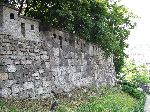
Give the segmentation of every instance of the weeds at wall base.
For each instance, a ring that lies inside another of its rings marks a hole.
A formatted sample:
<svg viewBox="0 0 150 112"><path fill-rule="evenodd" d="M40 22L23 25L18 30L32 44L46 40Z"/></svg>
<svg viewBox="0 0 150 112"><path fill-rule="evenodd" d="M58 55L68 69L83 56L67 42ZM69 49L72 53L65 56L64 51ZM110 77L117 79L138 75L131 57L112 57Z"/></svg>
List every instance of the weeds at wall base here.
<svg viewBox="0 0 150 112"><path fill-rule="evenodd" d="M143 93L141 93L141 95L140 99L134 98L128 94L122 91L117 87L112 88L104 87L99 88L101 89L91 88L93 89L89 89L81 88L83 89L78 89L72 93L71 97L62 97L59 100L58 106L56 112L143 112L145 99L145 94ZM13 112L35 112L33 111L42 112L49 112L51 102L55 100L57 98L51 99L53 98L46 98L48 99L40 100L33 100L29 99L23 100L8 100L4 99L0 101L0 111L5 112L4 110L7 110Z"/></svg>

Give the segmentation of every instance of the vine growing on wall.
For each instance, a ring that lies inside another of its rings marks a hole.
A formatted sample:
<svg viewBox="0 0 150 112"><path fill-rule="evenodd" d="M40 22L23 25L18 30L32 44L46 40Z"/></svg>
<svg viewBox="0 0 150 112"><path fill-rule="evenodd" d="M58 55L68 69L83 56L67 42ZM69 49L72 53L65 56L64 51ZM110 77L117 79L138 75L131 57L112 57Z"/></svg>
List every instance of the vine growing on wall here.
<svg viewBox="0 0 150 112"><path fill-rule="evenodd" d="M124 49L129 45L124 41L127 40L130 33L130 29L132 29L135 27L135 23L131 20L136 16L133 16L133 14L129 12L127 8L121 5L118 5L118 1L100 0L23 0L24 4L25 4L23 8L21 9L23 14L26 16L32 17L38 19L39 19L44 23L48 24L52 27L67 31L72 34L76 34L81 38L89 42L95 43L101 46L101 48L105 51L105 55L109 57L113 53L116 72L119 73L124 62L123 60L126 55L125 56ZM16 2L21 0L14 0Z"/></svg>

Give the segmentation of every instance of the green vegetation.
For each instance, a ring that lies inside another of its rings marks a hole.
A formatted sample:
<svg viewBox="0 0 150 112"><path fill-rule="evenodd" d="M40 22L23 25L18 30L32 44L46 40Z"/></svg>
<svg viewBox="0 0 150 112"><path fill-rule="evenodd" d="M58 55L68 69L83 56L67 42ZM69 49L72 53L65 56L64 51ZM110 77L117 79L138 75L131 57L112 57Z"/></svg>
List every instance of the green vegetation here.
<svg viewBox="0 0 150 112"><path fill-rule="evenodd" d="M127 93L134 98L139 99L141 99L140 103L139 104L139 105L143 105L144 106L145 96L143 92L137 89L139 88L143 85L148 85L146 84L150 83L149 77L147 69L144 65L136 65L134 61L129 59L125 59L125 65L122 69L122 74L118 76L118 80L119 78L118 84L121 85L121 89L126 93ZM137 107L136 109L139 110L136 112L142 112L144 107L138 106Z"/></svg>
<svg viewBox="0 0 150 112"><path fill-rule="evenodd" d="M49 112L50 103L51 99L39 100L23 99L25 100L13 99L2 99L0 102L0 112Z"/></svg>
<svg viewBox="0 0 150 112"><path fill-rule="evenodd" d="M137 99L132 97L126 93L125 93L118 89L120 88L111 88L113 89L108 88L104 88L100 90L94 90L94 94L96 95L91 95L91 92L87 93L84 93L84 91L80 97L82 97L81 98L79 102L75 104L67 102L62 102L62 104L59 108L57 112L91 112L143 112L143 107L145 99L145 94L143 93L140 94L144 96L139 99ZM78 103L81 102L83 103Z"/></svg>
<svg viewBox="0 0 150 112"><path fill-rule="evenodd" d="M117 82L122 86L122 90L127 93L128 93L132 96L136 98L138 98L142 97L141 95L141 91L140 91L137 89L143 85L147 85L150 82L148 72L145 66L143 65L136 65L135 62L129 59L125 59L125 65L122 69L122 74L118 76L118 79L121 79Z"/></svg>
<svg viewBox="0 0 150 112"><path fill-rule="evenodd" d="M143 107L145 99L145 93L144 95L141 91L141 96L144 96L138 99L132 97L126 93L122 92L119 88L114 88L102 87L99 89L94 88L92 89L88 89L88 90L84 88L79 90L79 89L74 90L72 96L70 97L63 98L60 96L61 98L59 102L59 105L56 112L143 112ZM16 112L35 112L33 111L40 112L49 112L50 104L50 102L54 99L47 99L43 100L4 100L0 101L0 111L9 110L7 111Z"/></svg>
<svg viewBox="0 0 150 112"><path fill-rule="evenodd" d="M125 58L125 65L122 69L122 75L118 76L123 80L129 82L138 87L143 84L146 84L150 82L147 68L145 67L147 66L141 65L136 65L134 61L127 58L126 60Z"/></svg>

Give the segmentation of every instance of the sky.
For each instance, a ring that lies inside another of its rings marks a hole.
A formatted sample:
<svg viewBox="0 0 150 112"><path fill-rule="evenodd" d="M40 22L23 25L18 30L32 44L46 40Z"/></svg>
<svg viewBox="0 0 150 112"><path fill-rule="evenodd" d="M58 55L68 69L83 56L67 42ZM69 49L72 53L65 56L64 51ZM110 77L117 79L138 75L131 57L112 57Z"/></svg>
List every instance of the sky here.
<svg viewBox="0 0 150 112"><path fill-rule="evenodd" d="M128 40L129 46L134 46L142 44L150 44L150 27L149 29L150 25L150 0L122 0L122 2L121 3L130 9L132 12L140 17L137 21L137 27L133 30L131 32L130 36Z"/></svg>

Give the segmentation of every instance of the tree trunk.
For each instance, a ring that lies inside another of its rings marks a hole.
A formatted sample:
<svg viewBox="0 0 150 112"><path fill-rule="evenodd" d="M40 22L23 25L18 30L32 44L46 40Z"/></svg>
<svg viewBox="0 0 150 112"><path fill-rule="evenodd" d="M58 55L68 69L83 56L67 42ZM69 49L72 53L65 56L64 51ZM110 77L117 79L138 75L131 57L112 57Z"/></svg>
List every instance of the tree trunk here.
<svg viewBox="0 0 150 112"><path fill-rule="evenodd" d="M18 14L19 16L21 14L23 7L24 0L22 0L21 3Z"/></svg>

